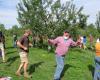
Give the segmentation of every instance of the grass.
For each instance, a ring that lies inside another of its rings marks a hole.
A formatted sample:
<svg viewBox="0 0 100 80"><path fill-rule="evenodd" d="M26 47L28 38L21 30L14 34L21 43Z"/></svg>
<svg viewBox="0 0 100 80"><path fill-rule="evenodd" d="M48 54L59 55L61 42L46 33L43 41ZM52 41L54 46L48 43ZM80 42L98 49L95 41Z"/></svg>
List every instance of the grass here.
<svg viewBox="0 0 100 80"><path fill-rule="evenodd" d="M0 64L0 76L11 76L12 78L12 80L53 80L53 77L55 69L56 64L55 59L55 54L53 52L49 53L45 50L36 48L30 48L29 59L30 64L29 65L28 71L32 76L32 78L30 79L25 79L23 76L19 77L15 75L15 73L20 63L20 60L17 49L15 49L10 46L12 46L11 42L12 43L10 39L8 37L6 44L7 47L6 52L6 57L7 63L1 63ZM65 66L62 76L62 80L92 80L94 67L94 54L96 54L92 51L88 50L82 50L78 48L72 48L72 50L71 48L65 58ZM1 62L1 58L0 61ZM23 74L23 71L22 72Z"/></svg>

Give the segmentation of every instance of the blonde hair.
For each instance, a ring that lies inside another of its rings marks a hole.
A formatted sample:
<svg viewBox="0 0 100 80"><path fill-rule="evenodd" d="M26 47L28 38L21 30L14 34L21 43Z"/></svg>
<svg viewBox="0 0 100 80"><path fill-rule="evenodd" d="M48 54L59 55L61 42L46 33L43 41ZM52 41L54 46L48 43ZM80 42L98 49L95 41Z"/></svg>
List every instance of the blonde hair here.
<svg viewBox="0 0 100 80"><path fill-rule="evenodd" d="M32 34L32 31L29 29L28 29L24 31L24 33L28 33Z"/></svg>

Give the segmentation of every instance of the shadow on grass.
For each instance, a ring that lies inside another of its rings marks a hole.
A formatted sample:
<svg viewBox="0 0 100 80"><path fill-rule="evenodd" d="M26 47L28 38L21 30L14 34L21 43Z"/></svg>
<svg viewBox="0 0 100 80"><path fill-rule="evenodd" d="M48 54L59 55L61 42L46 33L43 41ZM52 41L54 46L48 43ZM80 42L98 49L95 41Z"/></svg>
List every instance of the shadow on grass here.
<svg viewBox="0 0 100 80"><path fill-rule="evenodd" d="M30 75L34 72L35 72L35 68L39 67L40 65L44 63L45 62L40 61L42 62L40 62L33 64L30 65L28 71Z"/></svg>
<svg viewBox="0 0 100 80"><path fill-rule="evenodd" d="M17 58L19 58L19 56L16 56L8 58L7 63L8 63L7 66L11 66L12 63L16 61Z"/></svg>
<svg viewBox="0 0 100 80"><path fill-rule="evenodd" d="M72 65L66 64L65 63L63 71L61 75L61 78L64 76L66 71L71 67L74 67Z"/></svg>
<svg viewBox="0 0 100 80"><path fill-rule="evenodd" d="M7 55L10 54L17 52L18 51L11 51L6 53Z"/></svg>
<svg viewBox="0 0 100 80"><path fill-rule="evenodd" d="M94 75L94 72L95 68L91 65L88 65L89 72L90 70L93 78Z"/></svg>
<svg viewBox="0 0 100 80"><path fill-rule="evenodd" d="M13 48L14 50L14 47L10 46L11 47L7 47L4 49L12 49Z"/></svg>

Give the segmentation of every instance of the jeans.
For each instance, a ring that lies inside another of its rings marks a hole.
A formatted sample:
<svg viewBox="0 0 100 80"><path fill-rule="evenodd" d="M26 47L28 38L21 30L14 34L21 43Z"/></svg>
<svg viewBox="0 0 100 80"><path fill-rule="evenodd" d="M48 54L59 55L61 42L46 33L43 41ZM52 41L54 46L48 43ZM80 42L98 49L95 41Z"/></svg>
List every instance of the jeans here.
<svg viewBox="0 0 100 80"><path fill-rule="evenodd" d="M95 60L95 69L94 76L94 80L100 80L100 57L96 57Z"/></svg>
<svg viewBox="0 0 100 80"><path fill-rule="evenodd" d="M60 77L64 67L64 56L62 56L56 55L56 61L57 65L56 70L54 75L54 79L57 80L55 79L60 79Z"/></svg>

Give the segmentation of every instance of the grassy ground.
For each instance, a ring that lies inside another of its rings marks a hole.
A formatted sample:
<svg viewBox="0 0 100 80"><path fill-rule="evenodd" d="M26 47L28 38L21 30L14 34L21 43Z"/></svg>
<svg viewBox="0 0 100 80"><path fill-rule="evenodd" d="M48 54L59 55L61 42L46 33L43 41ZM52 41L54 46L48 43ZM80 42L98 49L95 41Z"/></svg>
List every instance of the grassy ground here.
<svg viewBox="0 0 100 80"><path fill-rule="evenodd" d="M6 53L6 57L7 63L1 63L1 58L0 61L0 76L11 76L12 78L12 80L53 80L53 76L55 69L56 64L55 60L55 56L54 53L49 53L45 50L36 48L30 48L29 58L29 62L30 62L28 70L29 74L33 75L31 79L25 79L23 76L21 77L16 76L15 73L20 63L20 61L17 49L15 49L11 47L12 45L11 46L11 41L8 37L7 41L6 45L7 45ZM92 76L94 63L94 52L92 51L86 50L82 50L78 48L72 48L74 49L70 49L69 53L66 55L65 60L65 66L62 76L62 80L92 80ZM23 71L22 72L23 74Z"/></svg>

